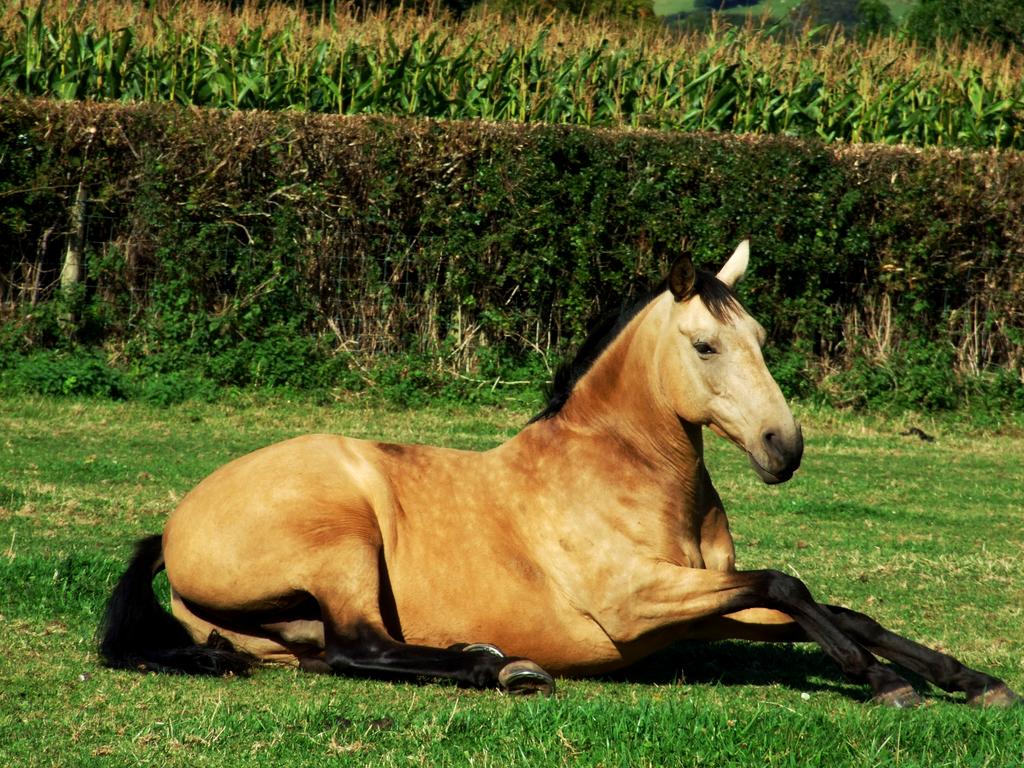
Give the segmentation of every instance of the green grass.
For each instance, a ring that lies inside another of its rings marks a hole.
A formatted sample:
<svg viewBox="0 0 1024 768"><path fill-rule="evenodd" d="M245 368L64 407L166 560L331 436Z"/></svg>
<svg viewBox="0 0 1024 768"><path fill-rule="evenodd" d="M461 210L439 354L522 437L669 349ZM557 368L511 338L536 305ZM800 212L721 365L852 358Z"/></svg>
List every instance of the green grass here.
<svg viewBox="0 0 1024 768"><path fill-rule="evenodd" d="M158 531L165 516L196 481L232 456L285 436L318 430L483 449L513 434L528 414L494 409L429 408L412 412L348 403L327 407L255 396L211 405L186 404L165 410L135 403L14 398L0 404L0 716L0 765L35 766L65 765L254 766L326 765L885 766L1019 766L1024 759L1024 711L975 711L932 689L926 706L913 712L891 711L866 703L867 690L846 682L815 648L727 643L677 646L610 680L562 681L555 698L520 700L438 684L404 685L304 675L288 669L263 669L246 679L210 680L145 676L100 668L92 644L98 613L137 536ZM806 463L793 481L777 488L761 486L733 447L709 436L708 464L731 513L741 568L774 567L803 577L820 599L861 607L895 629L937 646L1024 689L1024 478L1024 437L960 434L953 424L920 424L939 438L932 444L898 436L906 424L805 412Z"/></svg>
<svg viewBox="0 0 1024 768"><path fill-rule="evenodd" d="M776 18L783 17L799 4L799 0L767 0L737 10L743 15L750 14L756 17L768 14ZM663 16L683 12L691 12L695 10L696 0L654 0L654 11L656 15Z"/></svg>
<svg viewBox="0 0 1024 768"><path fill-rule="evenodd" d="M742 15L750 14L756 17L764 15L769 15L775 18L783 18L800 5L800 0L765 0L754 5L739 9L732 12ZM692 12L695 8L695 0L654 0L654 10L656 15L664 16L682 12ZM914 0L891 0L887 3L897 23L902 21L916 3Z"/></svg>

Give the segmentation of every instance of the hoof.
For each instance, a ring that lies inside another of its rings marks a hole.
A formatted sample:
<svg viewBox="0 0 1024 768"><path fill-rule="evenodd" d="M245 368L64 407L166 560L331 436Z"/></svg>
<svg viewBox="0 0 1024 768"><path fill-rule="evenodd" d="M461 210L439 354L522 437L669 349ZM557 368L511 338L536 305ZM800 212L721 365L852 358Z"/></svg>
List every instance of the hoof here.
<svg viewBox="0 0 1024 768"><path fill-rule="evenodd" d="M1016 706L1021 706L1024 700L1007 686L1004 684L1000 684L994 687L986 689L982 692L968 699L967 703L972 706L1006 708Z"/></svg>
<svg viewBox="0 0 1024 768"><path fill-rule="evenodd" d="M911 686L905 686L876 694L873 700L877 703L900 709L907 708L915 708L921 705L922 701L917 692Z"/></svg>
<svg viewBox="0 0 1024 768"><path fill-rule="evenodd" d="M500 649L493 645L488 643L473 643L465 646L460 650L463 652L485 652L499 658L505 658L505 654Z"/></svg>
<svg viewBox="0 0 1024 768"><path fill-rule="evenodd" d="M555 688L554 679L538 665L528 660L517 660L506 665L499 671L498 680L500 687L511 694L517 694L521 695L539 693L546 695L553 695Z"/></svg>

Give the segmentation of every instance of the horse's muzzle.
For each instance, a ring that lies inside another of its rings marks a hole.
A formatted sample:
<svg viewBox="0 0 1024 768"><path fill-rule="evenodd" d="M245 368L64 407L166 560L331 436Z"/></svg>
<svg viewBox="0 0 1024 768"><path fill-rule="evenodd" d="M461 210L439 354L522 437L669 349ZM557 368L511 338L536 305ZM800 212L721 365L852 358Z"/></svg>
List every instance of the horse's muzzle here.
<svg viewBox="0 0 1024 768"><path fill-rule="evenodd" d="M803 450L802 432L798 424L789 436L779 431L766 430L762 435L761 443L756 454L752 451L747 452L749 462L762 481L768 484L777 484L789 480L800 466Z"/></svg>

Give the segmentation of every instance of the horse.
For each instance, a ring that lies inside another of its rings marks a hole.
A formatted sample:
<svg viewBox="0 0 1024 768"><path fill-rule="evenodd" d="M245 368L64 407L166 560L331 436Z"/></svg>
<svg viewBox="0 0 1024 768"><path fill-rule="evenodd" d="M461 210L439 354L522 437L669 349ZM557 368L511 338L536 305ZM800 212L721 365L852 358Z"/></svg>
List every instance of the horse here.
<svg viewBox="0 0 1024 768"><path fill-rule="evenodd" d="M901 708L920 704L919 693L884 658L977 706L1010 706L1021 699L1002 681L898 635L858 611L816 602L802 580L775 570L737 570L728 519L703 460L703 427L736 444L764 484L784 483L799 469L803 451L803 434L761 354L767 333L743 308L734 289L749 267L749 241L743 240L717 274L697 269L686 253L675 258L664 281L613 323L605 323L585 342L572 366L558 376L548 405L508 442L481 452L313 434L289 439L232 460L201 481L169 516L162 534L143 539L108 601L100 631L99 654L108 667L191 674L246 674L258 663L289 663L307 671L399 680L446 679L463 686L552 694L556 677L590 676L617 670L682 639L816 642L850 679L868 684L874 701ZM169 613L156 598L152 578L165 568L171 589Z"/></svg>

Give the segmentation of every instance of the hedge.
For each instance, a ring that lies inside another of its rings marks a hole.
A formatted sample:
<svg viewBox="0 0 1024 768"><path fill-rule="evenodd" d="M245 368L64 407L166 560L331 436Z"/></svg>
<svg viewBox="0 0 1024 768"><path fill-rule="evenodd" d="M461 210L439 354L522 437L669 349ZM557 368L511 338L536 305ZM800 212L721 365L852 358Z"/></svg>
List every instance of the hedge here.
<svg viewBox="0 0 1024 768"><path fill-rule="evenodd" d="M861 404L890 396L916 407L952 407L986 381L1017 404L1024 399L1024 155L1014 152L978 152L823 144L799 139L530 125L190 109L170 106L9 100L0 101L0 350L9 356L86 346L132 369L163 375L203 363L202 375L220 382L323 385L309 379L312 361L345 360L331 375L362 370L383 356L403 355L468 377L539 359L548 367L586 332L588 317L617 309L659 276L684 241L698 262L713 268L745 236L753 238L753 274L742 284L743 299L771 333L770 360L787 389L798 394L821 392L839 404ZM59 286L69 248L84 260L84 278Z"/></svg>

